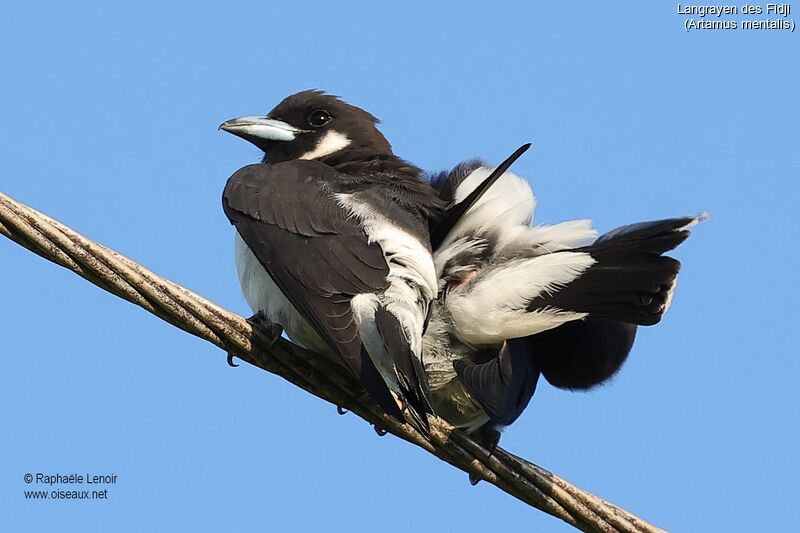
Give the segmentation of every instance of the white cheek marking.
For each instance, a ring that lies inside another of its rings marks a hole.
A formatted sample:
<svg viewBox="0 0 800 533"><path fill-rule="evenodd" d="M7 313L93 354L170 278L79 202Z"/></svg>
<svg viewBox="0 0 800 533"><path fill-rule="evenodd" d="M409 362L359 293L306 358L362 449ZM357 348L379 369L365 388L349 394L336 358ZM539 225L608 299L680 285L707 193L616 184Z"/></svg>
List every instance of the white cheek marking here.
<svg viewBox="0 0 800 533"><path fill-rule="evenodd" d="M320 140L316 147L312 150L298 157L298 159L305 160L311 160L318 159L331 154L350 145L351 141L347 136L339 132L331 130L326 133Z"/></svg>

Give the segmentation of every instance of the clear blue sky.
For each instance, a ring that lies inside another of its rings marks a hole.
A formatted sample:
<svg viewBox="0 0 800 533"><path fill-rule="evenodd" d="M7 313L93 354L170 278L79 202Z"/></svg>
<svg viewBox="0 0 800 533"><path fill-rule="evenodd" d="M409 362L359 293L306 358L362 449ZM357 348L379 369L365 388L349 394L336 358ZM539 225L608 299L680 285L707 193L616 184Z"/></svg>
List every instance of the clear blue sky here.
<svg viewBox="0 0 800 533"><path fill-rule="evenodd" d="M363 7L352 3L163 4L95 5L6 3L0 12L0 189L234 311L250 314L239 292L232 256L232 231L219 206L222 187L233 170L260 157L255 148L216 129L225 118L265 112L291 92L318 86L378 114L398 154L427 169L441 169L476 155L498 162L525 141L535 145L514 168L531 181L539 199L538 222L591 217L602 231L625 223L710 210L712 216L675 255L685 264L674 306L660 326L642 329L628 363L612 385L588 394L569 394L542 384L526 414L503 436L503 446L664 527L678 531L779 531L798 523L798 352L793 324L798 315L798 223L800 43L798 34L774 31L685 31L673 1L436 6L426 3ZM0 238L0 421L0 529L7 531L486 531L571 531L568 527L484 483L471 488L465 475L391 436L379 439L367 424L254 367L228 368L224 353ZM25 472L116 473L106 501L24 501Z"/></svg>

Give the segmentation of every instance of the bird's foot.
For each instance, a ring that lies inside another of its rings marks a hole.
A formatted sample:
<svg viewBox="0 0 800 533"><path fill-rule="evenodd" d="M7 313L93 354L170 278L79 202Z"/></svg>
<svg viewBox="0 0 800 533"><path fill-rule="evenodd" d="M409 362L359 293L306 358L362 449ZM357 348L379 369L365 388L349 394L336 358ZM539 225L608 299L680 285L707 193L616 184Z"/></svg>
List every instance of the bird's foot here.
<svg viewBox="0 0 800 533"><path fill-rule="evenodd" d="M492 424L487 424L471 434L471 436L475 442L488 451L488 457L492 457L498 446L501 435L501 432ZM476 474L470 473L469 478L471 485L475 486L483 479Z"/></svg>
<svg viewBox="0 0 800 533"><path fill-rule="evenodd" d="M272 347L282 335L284 330L281 325L271 321L263 311L260 311L248 318L248 322L257 327L270 339L269 344L263 348L268 349Z"/></svg>
<svg viewBox="0 0 800 533"><path fill-rule="evenodd" d="M252 326L256 327L266 336L271 340L263 349L268 350L274 345L283 333L283 328L278 324L271 321L263 311L259 311L248 319ZM240 365L233 362L234 357L238 356L232 352L228 352L227 357L227 362L229 366L236 367Z"/></svg>
<svg viewBox="0 0 800 533"><path fill-rule="evenodd" d="M489 452L488 456L491 457L494 453L498 446L501 435L501 432L490 424L489 423L472 434L473 439L485 449Z"/></svg>

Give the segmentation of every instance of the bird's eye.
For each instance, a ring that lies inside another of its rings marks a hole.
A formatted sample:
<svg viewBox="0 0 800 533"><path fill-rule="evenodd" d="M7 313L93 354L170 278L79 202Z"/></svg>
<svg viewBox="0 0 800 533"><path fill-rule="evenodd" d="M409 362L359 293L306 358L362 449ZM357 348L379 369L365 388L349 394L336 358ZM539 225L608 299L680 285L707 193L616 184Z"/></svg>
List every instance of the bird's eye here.
<svg viewBox="0 0 800 533"><path fill-rule="evenodd" d="M309 114L308 119L309 124L313 127L318 128L323 126L332 120L331 116L326 110L318 109L313 111Z"/></svg>

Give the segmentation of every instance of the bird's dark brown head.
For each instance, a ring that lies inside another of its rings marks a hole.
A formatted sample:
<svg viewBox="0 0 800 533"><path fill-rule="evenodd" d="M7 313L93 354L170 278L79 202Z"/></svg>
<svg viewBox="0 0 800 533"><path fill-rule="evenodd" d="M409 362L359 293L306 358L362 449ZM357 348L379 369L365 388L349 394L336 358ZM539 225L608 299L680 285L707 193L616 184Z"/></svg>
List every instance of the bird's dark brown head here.
<svg viewBox="0 0 800 533"><path fill-rule="evenodd" d="M276 163L299 159L341 162L354 159L362 160L394 158L390 144L377 128L378 119L371 114L336 97L317 90L306 90L287 97L265 116L249 116L228 120L219 127L250 142L265 152L264 163Z"/></svg>

